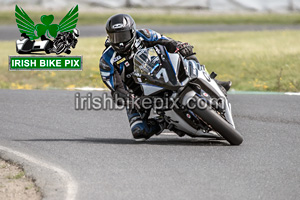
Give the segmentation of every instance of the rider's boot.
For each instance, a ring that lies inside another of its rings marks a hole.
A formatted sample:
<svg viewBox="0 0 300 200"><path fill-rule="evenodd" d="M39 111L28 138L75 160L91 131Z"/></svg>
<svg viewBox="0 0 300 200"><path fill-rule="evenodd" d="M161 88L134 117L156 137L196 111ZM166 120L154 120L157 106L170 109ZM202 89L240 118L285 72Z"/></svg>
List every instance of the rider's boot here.
<svg viewBox="0 0 300 200"><path fill-rule="evenodd" d="M149 119L147 123L149 127L152 127L153 129L154 134L157 135L161 134L166 127L165 122L163 120L162 121L160 117L157 117Z"/></svg>
<svg viewBox="0 0 300 200"><path fill-rule="evenodd" d="M226 91L228 91L230 88L232 84L232 82L230 81L222 81L215 79L216 83L219 85L223 86Z"/></svg>
<svg viewBox="0 0 300 200"><path fill-rule="evenodd" d="M137 122L132 124L131 127L132 134L135 140L138 141L144 141L148 139L154 135L159 135L164 129L164 124L159 122L155 119L152 118L152 119L145 120Z"/></svg>

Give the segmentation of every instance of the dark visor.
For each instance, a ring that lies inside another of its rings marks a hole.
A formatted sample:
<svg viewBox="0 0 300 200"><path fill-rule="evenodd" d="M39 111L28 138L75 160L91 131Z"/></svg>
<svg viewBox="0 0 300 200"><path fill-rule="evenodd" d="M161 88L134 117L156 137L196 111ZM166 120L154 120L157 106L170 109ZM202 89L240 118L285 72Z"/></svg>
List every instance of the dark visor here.
<svg viewBox="0 0 300 200"><path fill-rule="evenodd" d="M113 33L108 33L110 42L113 43L123 43L128 41L132 38L132 34L131 31L125 31L121 32Z"/></svg>

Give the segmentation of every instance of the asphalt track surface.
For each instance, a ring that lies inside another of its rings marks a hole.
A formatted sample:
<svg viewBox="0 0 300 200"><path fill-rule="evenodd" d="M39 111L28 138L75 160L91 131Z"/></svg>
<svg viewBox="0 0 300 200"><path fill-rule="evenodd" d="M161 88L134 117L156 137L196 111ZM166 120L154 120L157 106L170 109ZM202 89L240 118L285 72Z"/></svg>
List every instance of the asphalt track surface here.
<svg viewBox="0 0 300 200"><path fill-rule="evenodd" d="M210 25L197 25L142 25L138 25L137 29L145 28L149 28L163 34L174 33L202 32L230 31L252 31L275 30L300 30L300 25L228 25L224 24ZM80 37L89 37L106 36L105 27L102 23L101 25L83 26L78 26L80 33ZM20 36L19 29L18 31L17 25L0 25L0 40L17 40Z"/></svg>
<svg viewBox="0 0 300 200"><path fill-rule="evenodd" d="M187 137L180 138L173 135L164 135L156 136L145 142L136 142L132 139L125 111L76 111L74 107L75 91L66 91L54 90L46 91L0 90L0 145L52 164L69 173L77 184L76 199L82 200L89 199L200 199L264 199L277 200L300 199L300 161L299 157L300 149L300 111L299 106L300 96L276 95L250 95L242 94L228 95L233 107L234 117L237 129L241 132L244 138L244 143L239 146L229 146L226 142L203 139L194 139ZM42 179L50 175L38 167L33 174L37 179ZM46 183L46 188L59 186L50 181ZM93 92L93 96L100 96L103 92ZM80 91L81 96L85 96L87 92ZM60 199L60 195L53 199Z"/></svg>

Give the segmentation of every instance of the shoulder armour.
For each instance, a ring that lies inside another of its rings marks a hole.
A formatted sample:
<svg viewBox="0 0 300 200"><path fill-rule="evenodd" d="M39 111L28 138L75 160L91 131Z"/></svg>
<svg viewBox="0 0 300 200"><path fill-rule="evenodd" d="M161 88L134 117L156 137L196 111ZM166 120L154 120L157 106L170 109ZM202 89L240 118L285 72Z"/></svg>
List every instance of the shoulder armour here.
<svg viewBox="0 0 300 200"><path fill-rule="evenodd" d="M142 29L138 31L148 38L151 38L151 34L149 30L150 29Z"/></svg>

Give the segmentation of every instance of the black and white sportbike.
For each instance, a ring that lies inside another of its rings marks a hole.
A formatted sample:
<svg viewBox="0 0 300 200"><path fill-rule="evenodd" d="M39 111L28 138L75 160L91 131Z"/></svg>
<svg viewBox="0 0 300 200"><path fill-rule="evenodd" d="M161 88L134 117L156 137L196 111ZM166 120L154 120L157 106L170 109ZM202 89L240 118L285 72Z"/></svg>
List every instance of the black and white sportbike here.
<svg viewBox="0 0 300 200"><path fill-rule="evenodd" d="M235 129L235 125L232 116L231 105L228 101L226 93L219 86L214 79L216 75L215 72L209 75L204 66L193 60L187 60L177 53L168 53L164 47L160 45L153 46L155 47L141 49L136 52L134 56L134 71L131 75L134 79L136 83L140 84L143 90L144 95L141 99L149 98L154 99L160 98L165 100L161 101L159 106L144 108L143 113L148 116L152 108L159 115L158 119L166 125L165 127L180 136L187 135L191 137L204 137L218 139L225 139L232 145L240 145L243 141L241 134Z"/></svg>

